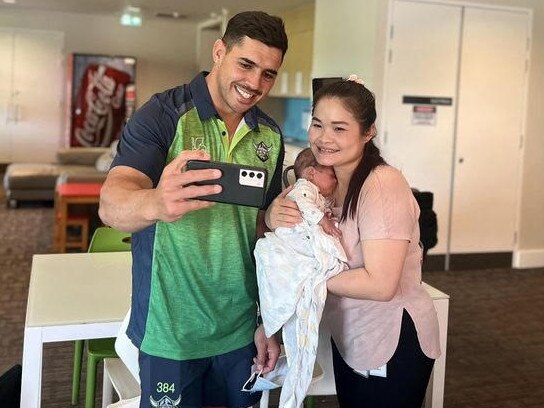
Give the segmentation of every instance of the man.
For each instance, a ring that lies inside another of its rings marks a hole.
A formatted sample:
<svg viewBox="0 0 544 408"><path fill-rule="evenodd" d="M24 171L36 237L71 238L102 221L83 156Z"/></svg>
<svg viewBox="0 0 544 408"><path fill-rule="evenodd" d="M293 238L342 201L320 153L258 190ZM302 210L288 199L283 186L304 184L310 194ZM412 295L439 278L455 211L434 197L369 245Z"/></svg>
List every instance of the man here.
<svg viewBox="0 0 544 408"><path fill-rule="evenodd" d="M238 163L266 168L270 175L264 209L281 190L281 174L284 151L283 141L278 126L255 105L267 95L273 85L287 49L287 39L282 20L262 12L243 12L230 19L223 38L215 42L212 50L214 65L209 74L201 73L190 83L153 96L128 122L111 169L102 189L99 213L104 223L120 230L132 232L133 286L131 318L127 333L140 352L141 406L174 406L193 407L210 406L249 407L259 400L261 394L241 392L241 388L251 373L250 368L254 362L264 373L273 369L279 354L279 347L275 338L266 338L262 326L256 327L257 286L252 254L258 230L264 227L264 211L253 208L195 200L199 196L219 193L220 185L194 186L193 182L220 178L219 170L185 170L187 160L200 159Z"/></svg>

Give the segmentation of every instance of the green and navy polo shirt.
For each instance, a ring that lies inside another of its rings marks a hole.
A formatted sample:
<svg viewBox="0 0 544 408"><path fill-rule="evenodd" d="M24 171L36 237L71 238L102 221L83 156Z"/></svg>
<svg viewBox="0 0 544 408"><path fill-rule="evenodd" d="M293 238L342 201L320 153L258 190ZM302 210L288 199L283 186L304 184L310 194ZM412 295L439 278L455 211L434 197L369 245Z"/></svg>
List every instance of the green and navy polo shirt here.
<svg viewBox="0 0 544 408"><path fill-rule="evenodd" d="M252 342L255 328L257 289L254 261L252 255L256 239L257 208L217 203L213 207L189 213L173 223L159 222L132 235L133 270L132 283L132 314L127 333L135 345L147 354L177 360L200 358L222 354L242 347ZM112 166L130 166L149 176L154 186L158 184L163 168L183 150L203 149L210 153L212 160L262 167L268 170L269 177L264 208L281 192L281 175L284 152L283 140L279 127L256 106L249 110L229 143L225 124L214 108L205 79L205 73L201 73L189 83L155 95L135 113L126 126Z"/></svg>

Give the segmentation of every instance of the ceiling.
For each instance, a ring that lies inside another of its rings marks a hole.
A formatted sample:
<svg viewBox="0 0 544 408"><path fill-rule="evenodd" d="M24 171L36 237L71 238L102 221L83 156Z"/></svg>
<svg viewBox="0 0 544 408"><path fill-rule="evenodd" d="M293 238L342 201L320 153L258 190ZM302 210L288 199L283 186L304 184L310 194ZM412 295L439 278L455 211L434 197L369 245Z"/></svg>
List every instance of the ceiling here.
<svg viewBox="0 0 544 408"><path fill-rule="evenodd" d="M157 13L177 13L190 21L200 21L209 18L212 13L220 14L225 8L230 16L240 11L257 9L273 13L283 10L294 8L303 4L311 3L315 0L269 0L265 1L245 0L126 0L15 0L15 4L7 4L4 0L0 0L0 8L24 9L48 11L62 11L66 12L105 15L120 15L124 7L129 5L141 7L144 18L154 18Z"/></svg>

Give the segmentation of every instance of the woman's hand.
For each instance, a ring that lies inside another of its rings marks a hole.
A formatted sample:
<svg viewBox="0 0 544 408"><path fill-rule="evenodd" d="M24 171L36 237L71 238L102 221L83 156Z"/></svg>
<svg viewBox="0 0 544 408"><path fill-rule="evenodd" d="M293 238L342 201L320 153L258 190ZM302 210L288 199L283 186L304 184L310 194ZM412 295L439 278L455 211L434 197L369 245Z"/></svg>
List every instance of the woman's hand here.
<svg viewBox="0 0 544 408"><path fill-rule="evenodd" d="M302 221L302 217L296 203L286 197L293 187L291 185L279 194L266 211L265 220L266 225L272 230L274 230L279 227L293 227Z"/></svg>

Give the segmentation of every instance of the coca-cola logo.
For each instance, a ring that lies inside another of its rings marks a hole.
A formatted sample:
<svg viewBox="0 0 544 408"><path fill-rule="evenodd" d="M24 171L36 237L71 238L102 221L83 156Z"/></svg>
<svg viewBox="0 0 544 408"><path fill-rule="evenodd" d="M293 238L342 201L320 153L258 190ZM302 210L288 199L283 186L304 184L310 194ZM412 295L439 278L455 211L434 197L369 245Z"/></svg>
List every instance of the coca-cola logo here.
<svg viewBox="0 0 544 408"><path fill-rule="evenodd" d="M125 85L128 81L128 75L122 72L101 64L89 67L82 82L80 92L84 98L80 98L81 104L75 112L76 116L74 135L78 143L83 146L109 146L112 140L116 138L122 124L122 119L124 115L124 107ZM115 76L119 77L122 81L116 81Z"/></svg>

